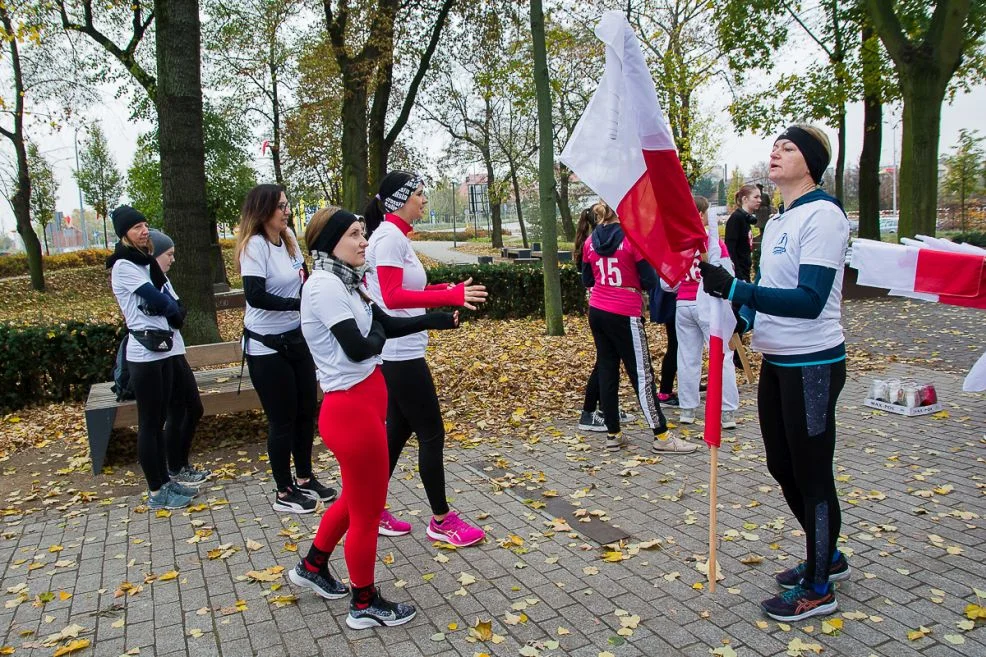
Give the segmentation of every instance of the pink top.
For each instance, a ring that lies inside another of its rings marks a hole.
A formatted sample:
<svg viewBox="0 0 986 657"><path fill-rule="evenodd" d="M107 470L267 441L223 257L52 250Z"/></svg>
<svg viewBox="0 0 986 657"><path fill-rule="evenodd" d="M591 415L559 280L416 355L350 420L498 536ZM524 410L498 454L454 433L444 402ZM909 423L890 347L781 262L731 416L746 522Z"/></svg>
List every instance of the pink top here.
<svg viewBox="0 0 986 657"><path fill-rule="evenodd" d="M591 239L585 241L583 248L583 262L591 265L595 283L590 296L589 306L601 310L631 317L640 317L642 313L641 285L636 264L644 258L625 237L617 250L609 256L602 256L595 252Z"/></svg>
<svg viewBox="0 0 986 657"><path fill-rule="evenodd" d="M696 260L691 269L682 281L678 289L677 295L677 300L681 302L695 302L701 279L700 271ZM719 243L721 251L721 257L725 259L729 258L728 250L724 241L720 239Z"/></svg>

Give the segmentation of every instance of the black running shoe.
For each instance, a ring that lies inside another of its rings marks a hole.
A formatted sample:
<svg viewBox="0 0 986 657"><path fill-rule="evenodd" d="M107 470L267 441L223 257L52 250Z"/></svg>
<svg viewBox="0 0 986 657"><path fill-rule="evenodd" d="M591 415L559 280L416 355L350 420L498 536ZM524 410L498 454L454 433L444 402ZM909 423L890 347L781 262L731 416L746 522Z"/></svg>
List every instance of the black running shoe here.
<svg viewBox="0 0 986 657"><path fill-rule="evenodd" d="M330 502L336 499L338 495L336 489L321 484L313 475L307 482L303 484L295 482L295 487L303 494L316 501Z"/></svg>
<svg viewBox="0 0 986 657"><path fill-rule="evenodd" d="M284 491L283 497L279 491L276 495L272 506L275 511L300 514L306 514L314 512L316 507L316 501L312 499L297 488L293 486Z"/></svg>
<svg viewBox="0 0 986 657"><path fill-rule="evenodd" d="M818 594L812 589L799 586L784 592L777 597L766 600L761 603L762 610L770 617L781 622L796 622L813 616L830 614L836 611L838 606L832 587L825 594Z"/></svg>
<svg viewBox="0 0 986 657"><path fill-rule="evenodd" d="M798 586L802 585L806 569L806 562L800 562L796 566L776 574L775 579L780 586L785 589L792 589ZM837 582L848 580L851 574L851 569L844 554L840 552L838 559L830 565L829 572L829 582Z"/></svg>
<svg viewBox="0 0 986 657"><path fill-rule="evenodd" d="M311 589L318 595L326 599L339 599L349 594L349 588L334 578L327 567L318 572L309 571L303 563L299 563L295 568L290 571L288 576L291 582L299 586Z"/></svg>
<svg viewBox="0 0 986 657"><path fill-rule="evenodd" d="M371 604L363 609L357 609L354 600L350 606L350 610L345 623L352 629L367 629L382 626L394 627L406 623L415 617L416 611L413 606L403 603L393 603L386 600L377 592Z"/></svg>

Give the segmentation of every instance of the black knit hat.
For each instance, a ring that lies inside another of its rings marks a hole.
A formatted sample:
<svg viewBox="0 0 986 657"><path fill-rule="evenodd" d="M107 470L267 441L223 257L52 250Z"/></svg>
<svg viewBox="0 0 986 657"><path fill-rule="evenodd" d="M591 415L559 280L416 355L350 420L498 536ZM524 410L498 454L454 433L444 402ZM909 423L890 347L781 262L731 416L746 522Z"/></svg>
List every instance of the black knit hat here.
<svg viewBox="0 0 986 657"><path fill-rule="evenodd" d="M114 230L117 236L122 239L133 226L146 221L146 217L140 212L131 206L121 205L114 209L111 214Z"/></svg>
<svg viewBox="0 0 986 657"><path fill-rule="evenodd" d="M341 209L333 213L324 226L315 241L307 246L310 252L321 252L327 255L331 255L335 247L349 228L355 223L359 221L357 216L345 210Z"/></svg>
<svg viewBox="0 0 986 657"><path fill-rule="evenodd" d="M789 126L775 140L775 142L784 139L788 140L795 144L803 156L810 174L815 183L819 184L830 162L831 156L823 143L813 135L798 126Z"/></svg>

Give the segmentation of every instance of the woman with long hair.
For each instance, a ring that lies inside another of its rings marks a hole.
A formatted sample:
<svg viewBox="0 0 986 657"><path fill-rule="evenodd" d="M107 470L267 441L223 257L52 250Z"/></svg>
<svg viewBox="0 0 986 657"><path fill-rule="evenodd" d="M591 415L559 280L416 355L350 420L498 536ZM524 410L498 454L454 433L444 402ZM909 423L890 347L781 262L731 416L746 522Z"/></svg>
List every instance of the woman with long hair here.
<svg viewBox="0 0 986 657"><path fill-rule="evenodd" d="M779 484L786 501L805 533L806 560L774 576L785 592L760 603L767 616L787 623L834 612L838 607L832 582L848 579L851 570L845 555L837 547L841 526L841 511L833 473L836 438L836 404L846 379L846 350L841 318L841 293L850 224L839 202L818 186L831 159L831 146L825 132L814 126L792 125L775 139L769 162L769 178L778 187L787 209L766 224L757 281L753 284L736 279L720 266L700 263L703 287L708 293L742 306L740 331L756 325L751 347L763 354L758 391L758 413L769 472Z"/></svg>
<svg viewBox="0 0 986 657"><path fill-rule="evenodd" d="M126 360L138 412L138 459L148 485L148 506L153 509L176 509L188 506L196 491L172 480L168 471L167 446L163 430L172 395L173 381L172 356L185 354L185 347L179 330L184 320L184 313L175 299L164 290L167 279L154 255L146 219L142 213L129 206L119 206L111 213L115 233L120 239L107 262L107 268L111 270L111 286L124 318L128 333Z"/></svg>
<svg viewBox="0 0 986 657"><path fill-rule="evenodd" d="M173 481L192 488L202 485L212 475L211 471L197 468L191 464L189 459L192 441L198 424L203 414L203 407L194 374L184 353L173 355L170 359L172 370L172 391L164 429L164 437L167 448L168 471ZM167 275L176 260L174 242L169 236L159 230L151 230L149 236L155 258L166 278L162 291L175 300L184 312L181 302ZM175 334L181 335L176 328Z"/></svg>
<svg viewBox="0 0 986 657"><path fill-rule="evenodd" d="M386 314L361 291L367 243L360 220L350 212L334 207L317 211L306 229L305 238L313 259L313 273L302 293L301 315L302 331L316 363L319 383L324 393L318 422L320 435L339 463L343 487L341 496L325 511L307 556L288 574L291 581L329 599L345 597L349 591L331 573L327 563L333 550L346 533L344 552L353 591L346 624L354 629L402 625L416 616L414 606L386 601L375 587L374 569L380 517L384 509L390 475L386 420L388 392L381 370L381 354L387 339L430 329L449 329L458 326L458 313L432 313L397 319Z"/></svg>
<svg viewBox="0 0 986 657"><path fill-rule="evenodd" d="M241 273L246 304L242 346L252 382L268 420L268 457L276 488L273 508L277 511L301 514L314 512L318 501L330 501L336 498L336 490L323 485L315 478L312 467L316 394L315 365L301 331L301 289L307 275L304 258L288 222L292 212L282 186L262 183L249 191L243 205L234 259ZM294 460L296 478L291 475L292 456Z"/></svg>
<svg viewBox="0 0 986 657"><path fill-rule="evenodd" d="M366 290L375 303L394 317L413 317L424 315L426 308L454 306L472 309L487 298L485 286L474 284L471 278L462 283L428 283L427 274L407 237L414 223L422 219L427 201L422 178L416 174L393 170L381 180L378 191L365 208L364 217L368 234ZM416 434L419 445L419 472L433 515L425 532L431 538L462 547L478 543L486 537L483 530L468 523L450 508L447 500L443 457L445 428L432 375L425 358L428 334L422 331L389 341L384 345L382 370L388 391L387 426L391 476L395 470L403 448L412 434ZM409 533L412 525L383 510L379 530L383 535L396 536Z"/></svg>
<svg viewBox="0 0 986 657"><path fill-rule="evenodd" d="M697 447L671 434L659 403L642 316L642 293L658 284L657 274L625 236L618 217L608 205L601 202L592 207L598 218L597 226L583 246L582 280L585 285L592 288L589 304L589 323L596 348L599 377L600 400L607 431L606 448L617 451L625 442L621 429L618 407L619 368L622 361L638 400L645 420L653 432L653 451L664 453L692 453Z"/></svg>
<svg viewBox="0 0 986 657"><path fill-rule="evenodd" d="M752 227L756 225L757 219L753 213L761 206L761 192L759 186L752 184L745 184L737 192L735 196L735 209L729 217L726 223L724 240L728 250L738 279L749 282L751 278L753 243Z"/></svg>

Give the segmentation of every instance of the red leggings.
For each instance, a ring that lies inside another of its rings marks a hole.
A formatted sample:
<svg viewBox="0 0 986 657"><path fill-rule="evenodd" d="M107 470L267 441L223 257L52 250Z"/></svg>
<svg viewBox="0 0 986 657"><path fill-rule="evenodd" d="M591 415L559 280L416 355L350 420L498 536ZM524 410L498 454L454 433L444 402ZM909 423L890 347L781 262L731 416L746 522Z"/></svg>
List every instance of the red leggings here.
<svg viewBox="0 0 986 657"><path fill-rule="evenodd" d="M322 402L318 426L324 444L333 453L340 465L342 482L342 493L323 515L314 542L316 549L330 553L348 529L344 550L351 583L355 588L373 585L379 520L386 501L389 478L389 458L386 432L387 388L379 366L369 377L346 391L327 392Z"/></svg>

